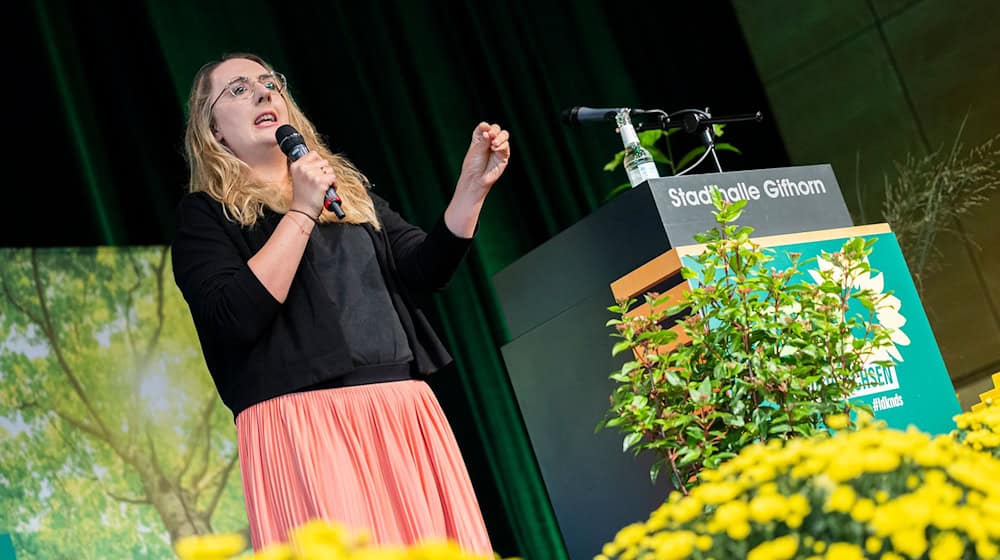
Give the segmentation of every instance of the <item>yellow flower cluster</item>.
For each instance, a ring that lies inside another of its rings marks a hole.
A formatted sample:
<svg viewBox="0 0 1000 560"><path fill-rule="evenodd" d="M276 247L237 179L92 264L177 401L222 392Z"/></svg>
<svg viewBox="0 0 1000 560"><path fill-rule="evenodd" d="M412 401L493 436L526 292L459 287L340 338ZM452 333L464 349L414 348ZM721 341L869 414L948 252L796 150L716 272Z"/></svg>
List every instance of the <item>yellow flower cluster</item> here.
<svg viewBox="0 0 1000 560"><path fill-rule="evenodd" d="M952 434L956 439L978 451L990 453L995 457L1000 458L1000 402L996 402L991 399L983 401L983 407L978 407L972 411L955 416L957 429Z"/></svg>
<svg viewBox="0 0 1000 560"><path fill-rule="evenodd" d="M786 441L776 440L749 446L717 469L703 471L700 484L686 497L676 492L643 523L633 524L621 530L594 560L701 559L749 558L753 560L809 559L840 560L872 558L882 560L1000 558L1000 460L947 436L933 437L913 429L903 432L866 422L860 430ZM995 416L967 416L968 426L1000 426Z"/></svg>
<svg viewBox="0 0 1000 560"><path fill-rule="evenodd" d="M240 556L252 560L493 560L493 557L475 555L465 552L455 542L427 542L407 547L379 547L370 544L367 535L360 533L352 533L342 526L316 520L291 531L290 542L270 546L250 556ZM244 551L248 546L241 535L202 535L180 539L175 546L175 551L181 560L229 560Z"/></svg>

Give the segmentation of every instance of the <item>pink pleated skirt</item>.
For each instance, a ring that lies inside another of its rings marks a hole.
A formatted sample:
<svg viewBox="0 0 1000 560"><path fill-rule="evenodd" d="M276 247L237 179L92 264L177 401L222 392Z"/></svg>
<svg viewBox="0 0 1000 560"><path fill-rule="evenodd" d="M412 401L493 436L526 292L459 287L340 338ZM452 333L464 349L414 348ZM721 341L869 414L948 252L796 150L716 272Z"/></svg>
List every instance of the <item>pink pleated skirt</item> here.
<svg viewBox="0 0 1000 560"><path fill-rule="evenodd" d="M424 381L408 380L295 393L271 399L243 410L236 419L242 479L253 547L256 551L272 543L285 542L289 531L315 518L343 524L351 529L367 531L378 545L407 545L428 540L452 539L468 552L492 556L492 550L475 494L455 438L434 394Z"/></svg>

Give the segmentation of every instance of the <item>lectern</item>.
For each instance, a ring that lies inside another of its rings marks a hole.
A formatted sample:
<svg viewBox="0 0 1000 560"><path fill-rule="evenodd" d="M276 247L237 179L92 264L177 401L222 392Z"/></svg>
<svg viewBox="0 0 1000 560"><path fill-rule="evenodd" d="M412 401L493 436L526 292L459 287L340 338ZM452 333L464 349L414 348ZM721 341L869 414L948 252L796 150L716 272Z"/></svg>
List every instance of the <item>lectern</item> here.
<svg viewBox="0 0 1000 560"><path fill-rule="evenodd" d="M653 179L627 191L496 274L493 279L512 340L501 349L524 422L569 555L574 560L590 560L621 526L646 518L671 490L664 479L652 486L647 472L653 461L622 454L622 437L613 430L594 431L608 407L614 383L607 376L620 366L624 357L612 358L610 352L613 342L604 323L613 316L606 308L614 303L609 284L672 248L692 244L694 234L715 227L709 192L717 187L728 200L749 200L739 224L754 227L757 237L853 226L838 185L829 164Z"/></svg>

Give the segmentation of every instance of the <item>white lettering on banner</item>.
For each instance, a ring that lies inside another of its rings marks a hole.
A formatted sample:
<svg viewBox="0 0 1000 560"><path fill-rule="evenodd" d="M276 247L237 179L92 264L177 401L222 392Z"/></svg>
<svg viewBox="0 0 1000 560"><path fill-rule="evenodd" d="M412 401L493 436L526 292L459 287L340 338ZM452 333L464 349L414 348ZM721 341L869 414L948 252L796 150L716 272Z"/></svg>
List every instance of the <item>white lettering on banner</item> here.
<svg viewBox="0 0 1000 560"><path fill-rule="evenodd" d="M794 181L787 178L779 178L764 180L762 188L755 185L749 185L744 182L738 182L734 185L721 187L716 184L705 185L699 189L693 190L687 190L680 188L668 188L668 196L672 205L676 207L690 207L711 205L711 191L718 191L726 202L733 202L741 200L760 200L763 195L773 199L780 198L821 195L827 193L826 184L820 179Z"/></svg>
<svg viewBox="0 0 1000 560"><path fill-rule="evenodd" d="M904 405L903 397L898 394L890 396L884 396L873 399L872 406L874 412L900 407Z"/></svg>
<svg viewBox="0 0 1000 560"><path fill-rule="evenodd" d="M900 389L899 380L895 366L889 367L878 365L870 365L855 375L856 389L847 397L851 399L873 394ZM816 389L822 384L836 383L833 378L824 378L810 385L810 389Z"/></svg>
<svg viewBox="0 0 1000 560"><path fill-rule="evenodd" d="M898 389L900 386L895 366L890 367L886 367L878 365L873 365L865 368L856 375L857 389L849 396L852 398Z"/></svg>
<svg viewBox="0 0 1000 560"><path fill-rule="evenodd" d="M792 181L786 178L778 180L765 180L763 184L764 191L767 196L771 198L783 198L801 196L807 196L826 193L826 187L822 180L817 179L806 181Z"/></svg>
<svg viewBox="0 0 1000 560"><path fill-rule="evenodd" d="M724 200L731 203L740 200L760 200L760 189L756 186L739 182L735 185L730 187L720 187L714 184L704 186L700 189L686 191L680 188L669 188L668 195L673 206L677 207L690 206L711 205L711 191L718 190Z"/></svg>

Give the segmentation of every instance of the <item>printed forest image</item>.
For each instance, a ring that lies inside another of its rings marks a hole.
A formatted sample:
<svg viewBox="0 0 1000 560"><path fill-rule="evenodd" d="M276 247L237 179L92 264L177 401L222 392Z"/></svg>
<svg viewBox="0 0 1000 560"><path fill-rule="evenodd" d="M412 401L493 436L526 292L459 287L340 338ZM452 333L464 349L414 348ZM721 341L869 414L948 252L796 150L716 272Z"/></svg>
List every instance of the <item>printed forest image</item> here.
<svg viewBox="0 0 1000 560"><path fill-rule="evenodd" d="M99 248L75 249L0 249L0 535L10 532L18 558L100 558L171 557L171 544L181 537L212 532L246 532L233 418L218 398L204 364L188 310L172 279L168 247Z"/></svg>

